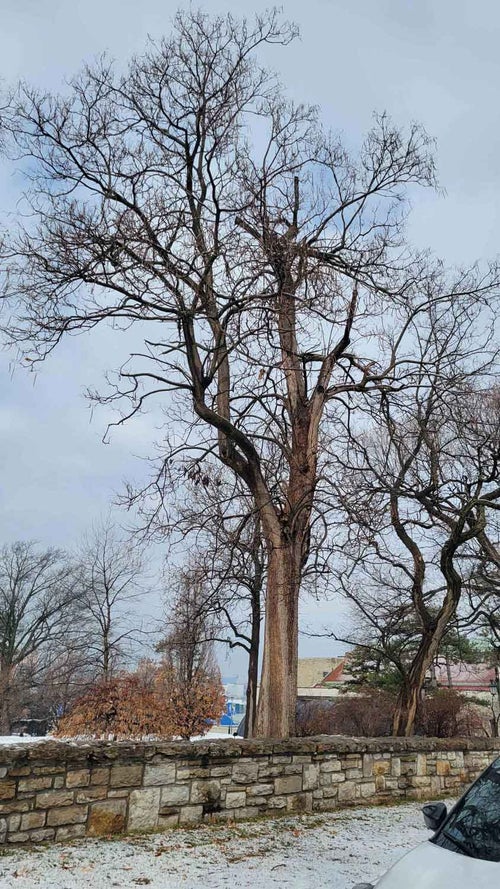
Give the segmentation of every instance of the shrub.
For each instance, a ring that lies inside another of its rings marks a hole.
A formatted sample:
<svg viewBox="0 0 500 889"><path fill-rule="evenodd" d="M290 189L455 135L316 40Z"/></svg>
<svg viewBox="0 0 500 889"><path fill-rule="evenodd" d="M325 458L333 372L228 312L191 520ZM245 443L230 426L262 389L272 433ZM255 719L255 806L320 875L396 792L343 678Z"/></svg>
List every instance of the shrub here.
<svg viewBox="0 0 500 889"><path fill-rule="evenodd" d="M296 733L299 737L319 735L320 734L334 734L334 702L331 700L307 700L297 702L296 727Z"/></svg>
<svg viewBox="0 0 500 889"><path fill-rule="evenodd" d="M164 664L144 662L135 673L123 673L111 678L105 678L94 685L74 703L69 712L58 721L56 736L90 736L96 738L143 738L149 736L169 739L176 736L187 738L207 731L211 722L220 716L224 707L224 693L219 678L208 674L201 676L189 687L182 683L172 669Z"/></svg>
<svg viewBox="0 0 500 889"><path fill-rule="evenodd" d="M457 692L451 689L438 689L423 700L420 710L418 721L418 732L429 737L452 737L463 736L472 737L486 734L485 725L477 707Z"/></svg>
<svg viewBox="0 0 500 889"><path fill-rule="evenodd" d="M301 701L297 711L297 735L306 736L320 734L336 734L371 737L389 735L391 731L395 700L393 695L380 689L364 688L359 694L339 697L333 700Z"/></svg>
<svg viewBox="0 0 500 889"><path fill-rule="evenodd" d="M344 697L336 702L334 713L334 720L335 732L339 734L367 737L377 737L391 735L392 721L395 705L395 697L391 693L378 689L365 688L355 696Z"/></svg>

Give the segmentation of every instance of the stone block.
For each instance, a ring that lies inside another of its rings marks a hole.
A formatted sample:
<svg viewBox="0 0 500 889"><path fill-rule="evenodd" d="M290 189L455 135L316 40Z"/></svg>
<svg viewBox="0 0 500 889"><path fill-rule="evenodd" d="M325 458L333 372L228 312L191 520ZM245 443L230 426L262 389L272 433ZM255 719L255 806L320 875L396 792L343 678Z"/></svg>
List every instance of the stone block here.
<svg viewBox="0 0 500 889"><path fill-rule="evenodd" d="M211 778L215 778L230 777L232 773L232 766L217 766L210 768L209 773Z"/></svg>
<svg viewBox="0 0 500 889"><path fill-rule="evenodd" d="M344 802L351 801L355 799L356 784L352 781L346 782L338 785L338 798L339 802Z"/></svg>
<svg viewBox="0 0 500 889"><path fill-rule="evenodd" d="M379 760L373 764L373 775L378 776L384 776L390 773L391 769L391 764L390 760Z"/></svg>
<svg viewBox="0 0 500 889"><path fill-rule="evenodd" d="M90 781L91 785L106 785L109 783L110 771L110 767L100 767L92 769L91 774Z"/></svg>
<svg viewBox="0 0 500 889"><path fill-rule="evenodd" d="M53 779L49 776L42 776L40 777L29 777L20 779L18 783L18 792L26 792L43 790L51 788Z"/></svg>
<svg viewBox="0 0 500 889"><path fill-rule="evenodd" d="M431 778L428 776L423 776L415 775L409 779L411 786L416 787L431 787Z"/></svg>
<svg viewBox="0 0 500 889"><path fill-rule="evenodd" d="M16 832L19 830L22 816L18 814L11 815L6 819L1 819L0 824L3 824L5 821L8 825L8 830L11 832ZM4 835L2 839L3 832L3 828L0 837L0 841L3 842L6 840Z"/></svg>
<svg viewBox="0 0 500 889"><path fill-rule="evenodd" d="M81 823L85 822L87 819L87 806L74 805L60 808L50 809L47 813L47 826L50 827L62 825Z"/></svg>
<svg viewBox="0 0 500 889"><path fill-rule="evenodd" d="M266 796L270 795L274 792L274 788L273 784L267 783L258 783L250 786L246 789L247 798L251 798L259 796Z"/></svg>
<svg viewBox="0 0 500 889"><path fill-rule="evenodd" d="M218 802L221 796L221 791L220 782L216 780L197 780L192 782L190 800L192 804L205 804L212 805Z"/></svg>
<svg viewBox="0 0 500 889"><path fill-rule="evenodd" d="M29 843L31 839L30 832L16 832L14 833L10 833L7 837L7 842L12 844L23 843Z"/></svg>
<svg viewBox="0 0 500 889"><path fill-rule="evenodd" d="M203 816L203 806L190 805L182 807L180 814L179 823L182 824L190 824L197 823L201 821Z"/></svg>
<svg viewBox="0 0 500 889"><path fill-rule="evenodd" d="M374 759L373 755L369 754L363 754L363 777L371 777L373 773L373 769Z"/></svg>
<svg viewBox="0 0 500 889"><path fill-rule="evenodd" d="M439 758L436 763L436 774L442 777L449 776L451 769L449 761L444 760Z"/></svg>
<svg viewBox="0 0 500 889"><path fill-rule="evenodd" d="M349 753L342 758L345 762L345 766L351 768L362 768L362 758L361 754L355 753Z"/></svg>
<svg viewBox="0 0 500 889"><path fill-rule="evenodd" d="M360 785L360 796L363 798L368 798L374 796L376 791L376 784L373 782L368 782ZM343 788L339 787L339 792Z"/></svg>
<svg viewBox="0 0 500 889"><path fill-rule="evenodd" d="M65 781L65 776L61 775L58 775L53 778L53 785L52 785L54 789L60 789L64 787Z"/></svg>
<svg viewBox="0 0 500 889"><path fill-rule="evenodd" d="M427 773L427 759L426 754L418 753L416 757L416 774L419 776L425 776Z"/></svg>
<svg viewBox="0 0 500 889"><path fill-rule="evenodd" d="M22 831L45 827L46 811L33 811L22 815L20 823L20 828Z"/></svg>
<svg viewBox="0 0 500 889"><path fill-rule="evenodd" d="M257 806L263 809L267 808L269 801L269 796L250 796L247 789L247 799L248 803L252 806Z"/></svg>
<svg viewBox="0 0 500 889"><path fill-rule="evenodd" d="M121 833L125 827L126 811L127 807L126 800L122 799L112 799L91 804L88 825L88 835L93 836Z"/></svg>
<svg viewBox="0 0 500 889"><path fill-rule="evenodd" d="M42 828L44 829L35 830L31 831L30 836L30 842L46 842L54 839L55 835L55 830L50 828Z"/></svg>
<svg viewBox="0 0 500 889"><path fill-rule="evenodd" d="M320 765L320 769L321 773L340 772L342 769L342 765L339 759L335 757L322 761Z"/></svg>
<svg viewBox="0 0 500 889"><path fill-rule="evenodd" d="M69 840L86 836L86 824L73 824L71 825L59 827L56 831L56 841L62 841Z"/></svg>
<svg viewBox="0 0 500 889"><path fill-rule="evenodd" d="M287 796L277 796L275 795L269 798L268 807L270 809L284 809L287 804Z"/></svg>
<svg viewBox="0 0 500 889"><path fill-rule="evenodd" d="M238 762L233 766L232 775L232 782L238 784L249 784L258 780L258 776L259 766L257 762L247 761L249 762Z"/></svg>
<svg viewBox="0 0 500 889"><path fill-rule="evenodd" d="M394 777L401 777L401 761L399 757L392 756L391 765L391 775Z"/></svg>
<svg viewBox="0 0 500 889"><path fill-rule="evenodd" d="M111 768L110 783L111 787L128 787L137 786L142 783L143 767L142 763L124 765L116 763Z"/></svg>
<svg viewBox="0 0 500 889"><path fill-rule="evenodd" d="M227 792L225 800L225 808L230 809L246 806L246 794L244 790L240 792Z"/></svg>
<svg viewBox="0 0 500 889"><path fill-rule="evenodd" d="M96 787L92 787L84 788L75 792L75 803L89 803L98 800L106 799L107 789L105 786L98 786Z"/></svg>
<svg viewBox="0 0 500 889"><path fill-rule="evenodd" d="M182 784L176 785L174 784L166 786L161 789L161 801L162 805L173 806L189 802L190 790L190 784Z"/></svg>
<svg viewBox="0 0 500 889"><path fill-rule="evenodd" d="M304 792L302 793L295 794L287 798L286 808L289 813L312 813L312 793Z"/></svg>
<svg viewBox="0 0 500 889"><path fill-rule="evenodd" d="M442 790L442 786L440 778L437 776L432 776L430 785L431 793L434 793L439 794Z"/></svg>
<svg viewBox="0 0 500 889"><path fill-rule="evenodd" d="M149 788L147 789L139 789L131 791L129 798L128 812L127 829L131 831L145 831L154 829L157 825L160 803L161 788Z"/></svg>
<svg viewBox="0 0 500 889"><path fill-rule="evenodd" d="M71 805L73 802L74 795L72 791L60 790L53 790L49 791L38 793L36 797L35 807L48 809L52 807L67 806Z"/></svg>
<svg viewBox="0 0 500 889"><path fill-rule="evenodd" d="M279 777L282 773L282 769L278 766L265 763L259 765L259 769L258 774L259 780L262 779L266 780L270 778Z"/></svg>
<svg viewBox="0 0 500 889"><path fill-rule="evenodd" d="M64 763L60 763L56 765L35 765L30 772L29 766L26 770L16 770L16 773L29 774L31 773L35 776L43 775L45 776L49 775L53 776L58 775L64 775L65 771L63 769Z"/></svg>
<svg viewBox="0 0 500 889"><path fill-rule="evenodd" d="M88 786L90 783L90 769L83 769L68 772L66 778L66 787L71 788L76 788Z"/></svg>
<svg viewBox="0 0 500 889"><path fill-rule="evenodd" d="M21 800L17 800L7 801L0 803L0 815L7 815L12 813L27 812L30 808L30 800L26 799Z"/></svg>
<svg viewBox="0 0 500 889"><path fill-rule="evenodd" d="M302 775L292 775L290 776L281 777L275 779L275 793L278 795L288 794L302 791Z"/></svg>
<svg viewBox="0 0 500 889"><path fill-rule="evenodd" d="M7 800L15 798L16 793L16 783L14 780L4 779L0 779L0 800Z"/></svg>
<svg viewBox="0 0 500 889"><path fill-rule="evenodd" d="M319 764L304 764L303 769L303 790L312 790L318 788L319 776Z"/></svg>
<svg viewBox="0 0 500 889"><path fill-rule="evenodd" d="M176 782L176 767L175 763L169 762L167 763L151 764L145 765L144 778L144 786L158 786L172 784Z"/></svg>

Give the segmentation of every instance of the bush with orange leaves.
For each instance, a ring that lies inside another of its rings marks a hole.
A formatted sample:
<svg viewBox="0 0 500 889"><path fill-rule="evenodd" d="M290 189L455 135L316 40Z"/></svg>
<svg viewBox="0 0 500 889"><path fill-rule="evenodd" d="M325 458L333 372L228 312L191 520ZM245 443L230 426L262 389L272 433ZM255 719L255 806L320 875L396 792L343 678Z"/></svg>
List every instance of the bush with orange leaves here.
<svg viewBox="0 0 500 889"><path fill-rule="evenodd" d="M86 737L112 739L139 739L149 737L168 739L179 737L188 739L194 735L204 734L213 722L221 716L224 708L224 695L220 679L217 675L199 675L191 685L182 682L171 667L164 663L143 662L135 673L123 673L103 679L97 683L75 702L69 713L59 720L55 734L59 737Z"/></svg>

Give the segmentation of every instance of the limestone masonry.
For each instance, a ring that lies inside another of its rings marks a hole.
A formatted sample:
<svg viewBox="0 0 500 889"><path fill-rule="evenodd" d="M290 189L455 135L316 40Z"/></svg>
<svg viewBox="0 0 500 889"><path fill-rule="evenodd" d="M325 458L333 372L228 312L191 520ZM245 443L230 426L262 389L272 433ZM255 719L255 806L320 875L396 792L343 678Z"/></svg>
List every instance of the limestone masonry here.
<svg viewBox="0 0 500 889"><path fill-rule="evenodd" d="M119 742L65 743L50 740L35 744L0 747L0 843L26 843L155 830L213 820L252 818L265 814L327 811L344 805L381 802L395 798L421 799L448 793L453 795L473 780L500 752L499 739L356 739L322 736L313 738L272 741L213 740L198 743L180 742Z"/></svg>

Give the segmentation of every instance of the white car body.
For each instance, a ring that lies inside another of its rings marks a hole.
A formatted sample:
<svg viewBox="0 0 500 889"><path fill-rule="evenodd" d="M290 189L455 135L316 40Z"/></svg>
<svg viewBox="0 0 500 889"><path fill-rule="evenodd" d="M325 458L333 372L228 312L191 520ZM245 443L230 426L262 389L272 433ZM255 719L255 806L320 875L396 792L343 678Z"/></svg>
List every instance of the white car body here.
<svg viewBox="0 0 500 889"><path fill-rule="evenodd" d="M472 858L443 848L426 841L409 852L392 867L375 885L375 889L497 889L500 885L500 862L494 862Z"/></svg>
<svg viewBox="0 0 500 889"><path fill-rule="evenodd" d="M435 833L430 840L422 843L403 857L374 885L370 883L360 883L353 889L500 889L500 757L497 757L471 786L449 812L442 802L424 805L423 812L425 823Z"/></svg>

